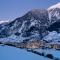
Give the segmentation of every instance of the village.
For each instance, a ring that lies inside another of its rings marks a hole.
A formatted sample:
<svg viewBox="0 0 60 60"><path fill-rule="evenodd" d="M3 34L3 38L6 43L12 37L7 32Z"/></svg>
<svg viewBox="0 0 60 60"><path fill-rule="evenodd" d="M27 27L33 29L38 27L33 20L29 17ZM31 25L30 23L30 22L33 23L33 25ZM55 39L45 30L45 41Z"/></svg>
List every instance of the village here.
<svg viewBox="0 0 60 60"><path fill-rule="evenodd" d="M21 47L28 49L40 49L38 48L45 49L53 49L60 50L60 43L56 42L52 42L50 43L44 40L31 40L33 41L23 42L21 43L20 46Z"/></svg>
<svg viewBox="0 0 60 60"><path fill-rule="evenodd" d="M33 40L33 39L29 41L18 42L20 43L16 42L12 42L8 41L3 43L1 41L0 44L8 45L9 46L13 46L18 48L27 49L51 49L60 50L60 42L50 42L43 40Z"/></svg>

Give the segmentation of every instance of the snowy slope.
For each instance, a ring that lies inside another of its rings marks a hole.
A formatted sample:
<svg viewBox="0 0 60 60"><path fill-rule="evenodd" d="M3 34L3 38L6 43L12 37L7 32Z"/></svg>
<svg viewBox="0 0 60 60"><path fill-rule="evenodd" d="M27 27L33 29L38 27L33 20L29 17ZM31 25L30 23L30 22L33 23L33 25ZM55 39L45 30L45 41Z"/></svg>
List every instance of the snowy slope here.
<svg viewBox="0 0 60 60"><path fill-rule="evenodd" d="M48 8L47 10L55 9L56 8L60 8L60 2Z"/></svg>
<svg viewBox="0 0 60 60"><path fill-rule="evenodd" d="M50 23L51 21L52 23L58 21L59 18L60 20L60 3L56 3L58 4L53 5L47 9L47 10L49 14Z"/></svg>
<svg viewBox="0 0 60 60"><path fill-rule="evenodd" d="M47 58L34 54L34 53L27 52L26 50L20 49L15 48L6 46L4 47L0 46L0 60L52 60Z"/></svg>
<svg viewBox="0 0 60 60"><path fill-rule="evenodd" d="M1 20L0 19L0 24L10 22L7 20L3 20L5 21Z"/></svg>
<svg viewBox="0 0 60 60"><path fill-rule="evenodd" d="M53 42L58 43L56 42L60 43L59 40L60 42L60 33L55 32L57 31L51 31L53 32L49 32L49 34L43 38L43 39L48 41L52 43Z"/></svg>
<svg viewBox="0 0 60 60"><path fill-rule="evenodd" d="M59 58L60 60L60 51L49 49L37 49L34 51L42 52L46 55L47 54L51 54L55 57L53 58Z"/></svg>

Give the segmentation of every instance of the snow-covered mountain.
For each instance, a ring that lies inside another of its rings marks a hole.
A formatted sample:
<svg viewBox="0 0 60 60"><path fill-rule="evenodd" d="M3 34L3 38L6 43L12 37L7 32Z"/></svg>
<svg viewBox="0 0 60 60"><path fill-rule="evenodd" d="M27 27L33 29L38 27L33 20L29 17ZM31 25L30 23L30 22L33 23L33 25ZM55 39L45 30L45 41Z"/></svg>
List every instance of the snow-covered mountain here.
<svg viewBox="0 0 60 60"><path fill-rule="evenodd" d="M31 39L35 39L39 40L46 36L46 35L51 34L48 32L52 31L50 32L55 31L60 32L60 3L57 4L50 7L46 10L47 9L34 9L30 11L21 17L19 17L12 21L7 23L0 24L0 39L4 38L2 39L7 40L15 40L20 41L25 40L29 39L27 40Z"/></svg>
<svg viewBox="0 0 60 60"><path fill-rule="evenodd" d="M0 38L10 37L11 36L15 36L21 40L24 39L22 40L27 39L35 38L40 39L48 33L46 29L48 27L49 23L48 14L47 10L43 9L35 9L31 11L30 11L23 16L15 19L15 20L0 27ZM16 39L16 38L15 37L15 39Z"/></svg>
<svg viewBox="0 0 60 60"><path fill-rule="evenodd" d="M60 3L58 3L52 6L47 9L49 14L49 18L53 24L54 21L55 22L57 22L55 21L60 19Z"/></svg>
<svg viewBox="0 0 60 60"><path fill-rule="evenodd" d="M49 28L47 28L51 31L56 31L60 32L60 3L58 3L52 6L47 9L49 16L50 23L51 23Z"/></svg>
<svg viewBox="0 0 60 60"><path fill-rule="evenodd" d="M42 9L34 9L30 11L21 17L19 17L14 20L10 22L4 21L0 21L0 44L2 45L6 45L19 48L21 48L21 47L28 51L31 50L30 52L31 52L34 53L33 52L38 55L40 56L37 58L44 60L45 58L46 57L51 59L45 59L48 60L52 59L55 60L60 60L60 51L56 52L58 51L55 50L59 49L60 50L60 3L57 4L52 6L47 9L48 10ZM19 53L21 54L21 52L26 52L22 54L22 57L24 54L24 57L27 53L26 51L22 51ZM33 54L32 54L28 53L30 54L27 56L25 57L29 57L29 55L33 55ZM15 48L12 50L16 52L15 49ZM2 50L6 51L5 50L4 47ZM18 58L20 57L21 58L19 54L19 57L16 57ZM41 41L39 44L40 39ZM10 47L9 48L8 50L10 50ZM34 60L36 59L34 57ZM52 44L54 45L49 45ZM42 56L44 57L39 57ZM0 47L1 49L1 45ZM37 48L38 46L38 50ZM50 50L49 48L50 46ZM20 49L18 50L20 51ZM6 55L8 55L7 53ZM39 43L36 43L37 42ZM48 44L45 44L46 43ZM4 54L3 55L4 57ZM9 56L10 58L10 55ZM35 57L35 54L34 56Z"/></svg>

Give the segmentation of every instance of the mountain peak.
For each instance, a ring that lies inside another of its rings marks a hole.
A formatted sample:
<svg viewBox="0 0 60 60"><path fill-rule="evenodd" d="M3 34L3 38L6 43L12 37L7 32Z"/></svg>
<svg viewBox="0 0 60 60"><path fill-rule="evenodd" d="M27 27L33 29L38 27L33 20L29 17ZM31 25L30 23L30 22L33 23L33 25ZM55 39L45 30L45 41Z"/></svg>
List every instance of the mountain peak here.
<svg viewBox="0 0 60 60"><path fill-rule="evenodd" d="M56 8L60 8L60 2L52 6L47 9L48 10Z"/></svg>
<svg viewBox="0 0 60 60"><path fill-rule="evenodd" d="M32 13L37 14L46 12L46 9L33 9L29 12Z"/></svg>

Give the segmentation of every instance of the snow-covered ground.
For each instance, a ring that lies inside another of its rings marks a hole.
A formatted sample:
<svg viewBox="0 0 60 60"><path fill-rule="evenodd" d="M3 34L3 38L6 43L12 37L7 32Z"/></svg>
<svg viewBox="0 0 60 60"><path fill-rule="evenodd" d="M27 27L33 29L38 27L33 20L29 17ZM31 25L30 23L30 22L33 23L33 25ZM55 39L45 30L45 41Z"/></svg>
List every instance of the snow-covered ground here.
<svg viewBox="0 0 60 60"><path fill-rule="evenodd" d="M60 41L60 33L55 32L57 31L51 31L53 32L49 32L49 34L42 39L49 41L56 42L57 42ZM60 42L59 42L59 43L60 43Z"/></svg>
<svg viewBox="0 0 60 60"><path fill-rule="evenodd" d="M0 46L0 60L41 60L39 59L44 60L51 60L51 59L41 56L35 54L30 52L27 52L26 50L12 47L7 46L3 46L5 47ZM46 49L45 50L39 49L34 50L42 53L43 52L46 54L51 54L55 57L60 58L60 51L49 49L50 50Z"/></svg>
<svg viewBox="0 0 60 60"><path fill-rule="evenodd" d="M30 52L28 52L25 50L12 47L4 46L5 47L0 46L0 60L50 60L50 59L40 56Z"/></svg>
<svg viewBox="0 0 60 60"><path fill-rule="evenodd" d="M55 57L60 59L60 51L52 49L43 49L45 50L41 49L37 49L34 51L40 52L44 52L46 54L51 54Z"/></svg>

